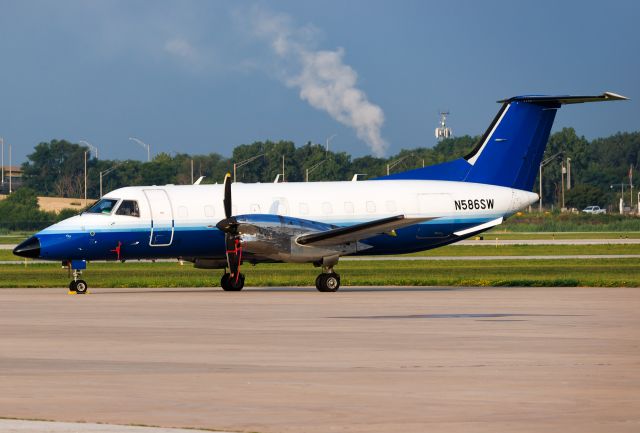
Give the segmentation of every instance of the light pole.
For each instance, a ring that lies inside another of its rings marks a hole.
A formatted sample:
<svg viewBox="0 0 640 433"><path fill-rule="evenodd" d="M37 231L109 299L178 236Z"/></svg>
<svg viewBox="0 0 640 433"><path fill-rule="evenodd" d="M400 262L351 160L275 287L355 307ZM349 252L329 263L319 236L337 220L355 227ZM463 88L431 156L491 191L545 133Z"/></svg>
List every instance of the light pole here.
<svg viewBox="0 0 640 433"><path fill-rule="evenodd" d="M91 151L94 151L94 155L97 160L98 158L98 148L87 141L85 140L79 140L78 142L81 144L83 144L91 149Z"/></svg>
<svg viewBox="0 0 640 433"><path fill-rule="evenodd" d="M8 146L9 162L9 194L13 193L12 192L12 146L9 142Z"/></svg>
<svg viewBox="0 0 640 433"><path fill-rule="evenodd" d="M620 214L623 214L624 210L624 183L620 183L618 184L614 184L610 186L610 189L614 189L612 188L619 186L621 187L621 196L619 204L619 210Z"/></svg>
<svg viewBox="0 0 640 433"><path fill-rule="evenodd" d="M103 177L113 171L121 165L127 162L125 161L123 162L117 163L117 164L106 170L104 170L99 173L100 193L100 198L102 198L103 194Z"/></svg>
<svg viewBox="0 0 640 433"><path fill-rule="evenodd" d="M390 170L399 164L407 158L411 156L413 156L413 154L408 154L403 157L398 159L395 161L389 164L387 164L387 175L391 174L390 173Z"/></svg>
<svg viewBox="0 0 640 433"><path fill-rule="evenodd" d="M0 137L0 141L2 148L2 157L1 166L2 164L1 173L1 182L2 188L0 189L3 189L4 185L4 138L2 137Z"/></svg>
<svg viewBox="0 0 640 433"><path fill-rule="evenodd" d="M564 164L564 160L561 160L561 211L565 211L565 182L566 168Z"/></svg>
<svg viewBox="0 0 640 433"><path fill-rule="evenodd" d="M147 162L150 162L150 144L148 144L137 138L133 137L129 137L129 140L131 140L137 143L142 146L142 147L147 149Z"/></svg>
<svg viewBox="0 0 640 433"><path fill-rule="evenodd" d="M88 151L84 151L84 204L85 208L87 204L87 155Z"/></svg>
<svg viewBox="0 0 640 433"><path fill-rule="evenodd" d="M542 161L539 166L539 212L542 213L542 169L544 165L546 165L551 162L557 157L563 153L561 152L557 152L557 153Z"/></svg>
<svg viewBox="0 0 640 433"><path fill-rule="evenodd" d="M325 159L317 163L311 167L306 169L306 174L305 181L308 182L309 180L309 174L311 173L323 164L323 163L327 161L327 159Z"/></svg>
<svg viewBox="0 0 640 433"><path fill-rule="evenodd" d="M234 163L233 166L233 181L235 184L236 180L236 174L237 168L240 168L255 160L260 157L264 156L264 153L261 153L261 154L253 156L253 157L246 159L238 163Z"/></svg>
<svg viewBox="0 0 640 433"><path fill-rule="evenodd" d="M331 140L337 136L337 134L334 134L332 135L326 139L326 153L328 153L329 149L329 144Z"/></svg>
<svg viewBox="0 0 640 433"><path fill-rule="evenodd" d="M630 165L629 174L629 178L630 196L630 208L633 208L633 165Z"/></svg>

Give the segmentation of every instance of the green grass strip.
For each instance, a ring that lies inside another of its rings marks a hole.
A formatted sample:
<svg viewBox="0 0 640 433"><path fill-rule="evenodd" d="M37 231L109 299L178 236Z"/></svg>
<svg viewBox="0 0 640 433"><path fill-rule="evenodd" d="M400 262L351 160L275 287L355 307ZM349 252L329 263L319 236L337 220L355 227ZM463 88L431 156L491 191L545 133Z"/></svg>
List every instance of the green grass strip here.
<svg viewBox="0 0 640 433"><path fill-rule="evenodd" d="M572 286L619 287L640 287L640 259L526 260L517 261L496 259L485 261L383 261L341 262L336 269L341 274L343 286L355 285L374 286L413 285L420 286ZM125 263L92 263L84 276L91 287L218 287L222 270L195 270L190 264L129 262ZM246 273L248 286L312 286L319 270L310 265L288 264L262 264L257 266L245 266L242 271ZM0 287L67 287L70 280L66 271L57 264L32 264L28 266L20 265L1 265L0 270Z"/></svg>
<svg viewBox="0 0 640 433"><path fill-rule="evenodd" d="M452 245L421 252L406 255L409 256L424 256L429 257L454 256L522 256L563 255L601 255L640 254L640 245L616 245L616 244L604 245L501 245L497 247L489 241L479 241L474 245ZM25 260L12 254L12 250L0 250L0 261L6 261Z"/></svg>

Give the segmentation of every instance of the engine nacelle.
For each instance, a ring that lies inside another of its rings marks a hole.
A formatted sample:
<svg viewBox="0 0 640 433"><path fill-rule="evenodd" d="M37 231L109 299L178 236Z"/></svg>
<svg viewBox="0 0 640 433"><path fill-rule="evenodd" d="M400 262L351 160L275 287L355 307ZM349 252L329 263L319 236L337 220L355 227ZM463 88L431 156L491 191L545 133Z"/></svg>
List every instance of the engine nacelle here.
<svg viewBox="0 0 640 433"><path fill-rule="evenodd" d="M320 261L325 257L346 255L369 248L369 246L361 243L353 242L327 247L318 247L311 245L300 245L295 241L299 236L313 232L319 232L336 228L336 226L297 218L266 214L249 214L234 217L238 224L238 232L241 242L243 253L269 259L274 261L295 262L313 262Z"/></svg>

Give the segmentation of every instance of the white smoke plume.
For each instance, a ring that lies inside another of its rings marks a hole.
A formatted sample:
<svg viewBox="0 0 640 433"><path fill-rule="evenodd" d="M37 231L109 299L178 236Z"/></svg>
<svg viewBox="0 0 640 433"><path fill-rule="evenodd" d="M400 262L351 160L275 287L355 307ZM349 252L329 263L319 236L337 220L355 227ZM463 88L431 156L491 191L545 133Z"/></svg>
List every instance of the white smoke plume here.
<svg viewBox="0 0 640 433"><path fill-rule="evenodd" d="M376 156L383 156L388 145L381 135L381 128L384 122L384 114L382 109L369 101L366 94L357 87L357 73L352 67L344 63L344 51L341 47L334 51L314 50L312 46L315 30L310 27L295 27L287 14L275 14L260 8L255 8L249 13L250 23L258 36L267 40L273 51L281 61L283 79L287 86L298 88L300 97L315 108L326 111L330 116L339 122L354 129L360 139L364 140Z"/></svg>

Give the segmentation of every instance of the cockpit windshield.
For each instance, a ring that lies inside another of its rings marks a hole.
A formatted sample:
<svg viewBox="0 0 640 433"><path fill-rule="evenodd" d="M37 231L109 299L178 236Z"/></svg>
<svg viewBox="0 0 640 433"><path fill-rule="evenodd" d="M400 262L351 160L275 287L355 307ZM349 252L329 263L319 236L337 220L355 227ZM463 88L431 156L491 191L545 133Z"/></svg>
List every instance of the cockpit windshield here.
<svg viewBox="0 0 640 433"><path fill-rule="evenodd" d="M118 201L118 199L101 199L92 206L86 211L87 213L102 214L110 214Z"/></svg>

